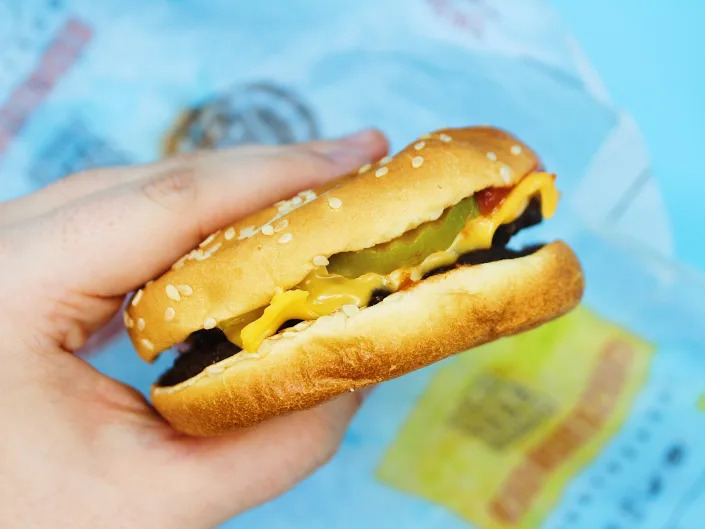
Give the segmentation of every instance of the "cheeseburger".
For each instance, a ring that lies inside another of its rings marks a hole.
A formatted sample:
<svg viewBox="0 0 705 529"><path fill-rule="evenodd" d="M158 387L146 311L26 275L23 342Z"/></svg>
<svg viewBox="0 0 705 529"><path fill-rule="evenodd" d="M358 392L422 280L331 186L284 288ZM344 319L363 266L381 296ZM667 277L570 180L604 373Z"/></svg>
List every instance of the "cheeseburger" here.
<svg viewBox="0 0 705 529"><path fill-rule="evenodd" d="M124 315L129 335L141 358L151 362L163 351L176 346L178 354L173 364L154 384L151 394L155 407L177 430L196 435L211 435L250 425L283 413L309 408L342 393L390 379L491 340L535 327L570 310L578 303L584 287L579 261L562 241L510 250L508 243L515 233L554 215L559 197L554 175L542 170L536 153L508 133L487 127L440 130L423 136L397 154L249 216L208 236L199 246L173 264L171 269L134 294Z"/></svg>

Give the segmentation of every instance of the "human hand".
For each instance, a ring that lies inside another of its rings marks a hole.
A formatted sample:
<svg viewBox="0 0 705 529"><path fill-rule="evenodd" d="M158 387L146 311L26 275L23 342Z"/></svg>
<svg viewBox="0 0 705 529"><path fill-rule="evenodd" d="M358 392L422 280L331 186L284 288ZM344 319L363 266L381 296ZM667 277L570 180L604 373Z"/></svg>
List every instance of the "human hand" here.
<svg viewBox="0 0 705 529"><path fill-rule="evenodd" d="M286 147L249 147L185 155L142 166L94 170L70 176L31 195L0 205L0 284L3 294L0 317L3 398L0 402L0 527L207 528L281 493L326 461L334 452L349 421L360 403L358 392L348 394L314 409L283 416L251 428L212 439L189 438L169 428L137 391L100 373L73 353L114 316L126 294L159 273L214 230L260 208L385 155L388 143L379 133L370 131L336 141L323 141Z"/></svg>

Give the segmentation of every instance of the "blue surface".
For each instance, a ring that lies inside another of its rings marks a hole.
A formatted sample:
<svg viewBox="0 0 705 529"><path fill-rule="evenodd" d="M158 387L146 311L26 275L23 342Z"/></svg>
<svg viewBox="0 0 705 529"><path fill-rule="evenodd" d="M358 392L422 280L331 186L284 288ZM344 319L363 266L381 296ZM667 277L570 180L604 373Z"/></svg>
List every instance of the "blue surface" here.
<svg viewBox="0 0 705 529"><path fill-rule="evenodd" d="M677 256L705 271L705 247L702 243L703 226L697 223L705 219L702 203L705 192L705 171L702 165L702 155L705 144L705 5L702 0L681 0L677 2L633 0L594 0L590 2L577 2L573 0L550 0L570 28L599 73L615 103L634 115L644 134L652 157L654 175L662 189L673 224Z"/></svg>

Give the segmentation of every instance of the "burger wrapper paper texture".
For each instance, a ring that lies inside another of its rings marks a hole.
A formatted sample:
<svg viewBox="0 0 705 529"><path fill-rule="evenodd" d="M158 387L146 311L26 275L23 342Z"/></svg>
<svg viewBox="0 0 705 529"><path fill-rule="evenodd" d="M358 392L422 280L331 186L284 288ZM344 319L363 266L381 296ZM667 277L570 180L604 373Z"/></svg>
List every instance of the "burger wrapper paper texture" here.
<svg viewBox="0 0 705 529"><path fill-rule="evenodd" d="M649 178L648 157L634 121L612 105L587 61L548 6L539 0L518 3L453 0L361 0L282 2L151 2L127 7L122 1L0 1L0 195L6 199L22 195L67 174L90 167L151 161L167 154L253 142L279 144L341 134L372 124L384 129L396 150L424 132L442 127L489 123L511 130L542 155L546 168L556 173L564 198L555 219L520 236L526 242L563 237L575 248L586 269L587 288L584 306L562 319L523 335L504 339L380 386L369 396L333 461L290 493L223 525L230 528L350 527L461 528L609 528L700 529L705 515L705 359L705 284L702 278L659 256L671 253L671 233L657 188ZM88 359L103 371L144 391L172 360L166 355L152 366L140 362L125 336Z"/></svg>

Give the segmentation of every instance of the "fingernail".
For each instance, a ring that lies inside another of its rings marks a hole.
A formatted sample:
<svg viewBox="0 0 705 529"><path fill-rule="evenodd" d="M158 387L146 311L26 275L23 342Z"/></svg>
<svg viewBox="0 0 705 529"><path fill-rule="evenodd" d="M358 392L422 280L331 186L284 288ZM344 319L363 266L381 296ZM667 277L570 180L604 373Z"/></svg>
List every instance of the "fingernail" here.
<svg viewBox="0 0 705 529"><path fill-rule="evenodd" d="M357 148L353 147L335 149L325 155L339 165L348 167L352 169L364 164L370 162L370 158L369 154Z"/></svg>
<svg viewBox="0 0 705 529"><path fill-rule="evenodd" d="M339 139L331 145L331 150L325 154L339 165L346 169L352 170L364 164L371 162L374 155L375 146L379 141L379 133L374 129L366 129L343 137Z"/></svg>
<svg viewBox="0 0 705 529"><path fill-rule="evenodd" d="M375 129L365 129L343 137L342 136L341 141L346 144L362 147L366 147L377 142L379 138L379 132Z"/></svg>

